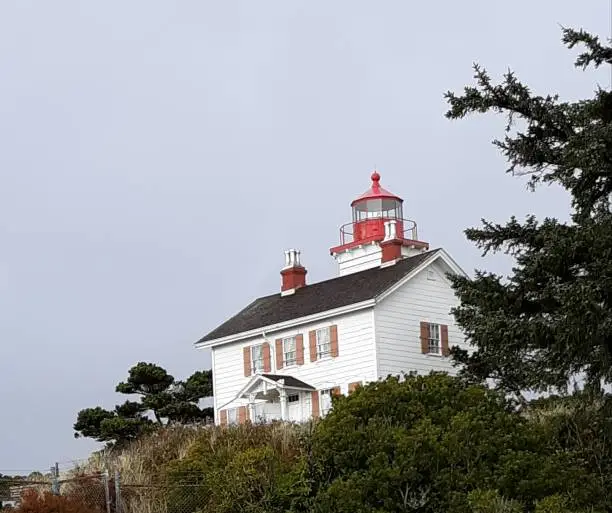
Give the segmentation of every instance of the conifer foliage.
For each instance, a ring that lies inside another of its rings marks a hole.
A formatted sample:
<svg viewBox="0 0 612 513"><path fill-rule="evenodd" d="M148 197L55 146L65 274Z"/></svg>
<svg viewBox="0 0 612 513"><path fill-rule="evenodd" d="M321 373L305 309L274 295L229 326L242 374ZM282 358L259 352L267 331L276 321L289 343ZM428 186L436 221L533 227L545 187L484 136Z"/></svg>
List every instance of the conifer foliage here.
<svg viewBox="0 0 612 513"><path fill-rule="evenodd" d="M454 348L452 352L456 361L465 364L465 374L478 381L491 378L505 391L518 393L524 389L541 390L565 388L570 380L579 373L584 376L587 385L596 388L612 381L612 214L610 210L610 195L612 191L612 93L599 87L591 98L574 102L561 101L558 95L537 96L510 71L495 85L485 69L475 65L475 86L466 87L460 96L448 91L446 98L450 107L446 115L453 120L475 113L497 112L507 115L506 136L494 142L509 162L508 172L528 175L532 190L541 184L557 184L568 191L572 200L571 222L567 223L548 217L539 221L529 215L523 222L513 216L505 225L484 220L481 227L466 230L466 236L485 253L504 251L515 258L516 264L508 278L480 271L474 279L452 277L461 305L453 311L457 321L475 348L473 354ZM563 29L563 41L570 49L579 44L583 49L574 65L584 69L612 63L612 47L604 45L598 38L581 30Z"/></svg>
<svg viewBox="0 0 612 513"><path fill-rule="evenodd" d="M158 427L170 424L191 424L204 421L213 417L212 408L200 408L199 401L204 398L212 396L212 370L197 371L184 381L178 381L164 369L156 364L141 362L131 368L127 380L116 385L116 392L140 397L138 401L128 400L109 411L101 407L87 408L80 411L74 425L75 437L87 437L112 444L124 444L154 430Z"/></svg>

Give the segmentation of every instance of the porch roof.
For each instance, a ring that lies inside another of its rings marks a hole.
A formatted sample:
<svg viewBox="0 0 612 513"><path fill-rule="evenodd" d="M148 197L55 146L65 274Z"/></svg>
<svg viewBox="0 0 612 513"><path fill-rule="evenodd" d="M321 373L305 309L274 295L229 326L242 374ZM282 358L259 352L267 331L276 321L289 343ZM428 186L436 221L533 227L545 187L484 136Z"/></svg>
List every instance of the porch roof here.
<svg viewBox="0 0 612 513"><path fill-rule="evenodd" d="M260 375L265 378L273 381L277 383L284 388L297 388L307 390L314 390L316 389L312 386L292 376L288 375L266 374Z"/></svg>
<svg viewBox="0 0 612 513"><path fill-rule="evenodd" d="M236 395L233 399L219 408L222 409L235 402L245 398L254 391L264 391L267 389L278 389L304 391L314 391L316 388L290 375L266 374L257 374L251 378L248 382Z"/></svg>

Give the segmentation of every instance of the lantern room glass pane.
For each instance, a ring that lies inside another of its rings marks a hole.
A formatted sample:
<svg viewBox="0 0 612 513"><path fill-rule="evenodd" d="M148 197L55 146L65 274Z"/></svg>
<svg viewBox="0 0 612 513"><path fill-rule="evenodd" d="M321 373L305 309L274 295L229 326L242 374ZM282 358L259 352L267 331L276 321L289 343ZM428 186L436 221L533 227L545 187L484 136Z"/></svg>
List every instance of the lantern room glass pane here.
<svg viewBox="0 0 612 513"><path fill-rule="evenodd" d="M356 204L353 208L353 220L356 222L362 221L367 219L380 218L401 219L403 218L401 201L394 199L369 199L371 200L362 201Z"/></svg>

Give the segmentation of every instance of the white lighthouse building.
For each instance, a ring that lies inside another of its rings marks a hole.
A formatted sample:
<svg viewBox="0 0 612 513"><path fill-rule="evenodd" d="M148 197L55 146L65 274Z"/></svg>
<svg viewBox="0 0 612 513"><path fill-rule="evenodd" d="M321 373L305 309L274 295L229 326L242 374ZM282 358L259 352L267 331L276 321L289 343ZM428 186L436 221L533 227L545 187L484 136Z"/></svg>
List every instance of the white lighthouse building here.
<svg viewBox="0 0 612 513"><path fill-rule="evenodd" d="M340 242L329 251L338 263L339 277L307 285L306 272L299 251L292 249L285 252L285 264L281 271L281 290L257 299L199 340L195 347L212 349L215 420L218 424L279 420L300 421L324 415L330 408L332 394L348 394L362 384L402 373L427 373L433 370L455 372L448 358L448 347L463 344L463 337L449 311L458 303L446 273L465 274L444 249L430 249L428 242L419 241L416 222L404 218L403 200L381 186L379 172L372 173L370 188L351 203L352 220L340 228Z"/></svg>

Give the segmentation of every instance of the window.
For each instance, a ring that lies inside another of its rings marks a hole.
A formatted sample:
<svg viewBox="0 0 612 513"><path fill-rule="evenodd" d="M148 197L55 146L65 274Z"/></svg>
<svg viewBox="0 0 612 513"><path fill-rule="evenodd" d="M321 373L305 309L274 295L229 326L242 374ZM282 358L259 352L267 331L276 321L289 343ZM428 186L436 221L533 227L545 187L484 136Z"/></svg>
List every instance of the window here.
<svg viewBox="0 0 612 513"><path fill-rule="evenodd" d="M251 347L251 351L252 373L260 373L264 371L263 345L255 345Z"/></svg>
<svg viewBox="0 0 612 513"><path fill-rule="evenodd" d="M287 396L287 401L288 403L292 403L299 402L299 394L292 394Z"/></svg>
<svg viewBox="0 0 612 513"><path fill-rule="evenodd" d="M321 415L325 415L331 410L332 402L332 395L333 389L326 389L320 391L320 399Z"/></svg>
<svg viewBox="0 0 612 513"><path fill-rule="evenodd" d="M228 424L236 424L238 419L237 418L237 408L232 408L227 410L227 420Z"/></svg>
<svg viewBox="0 0 612 513"><path fill-rule="evenodd" d="M318 329L316 331L316 344L317 358L320 358L331 355L331 346L330 327Z"/></svg>
<svg viewBox="0 0 612 513"><path fill-rule="evenodd" d="M427 279L430 280L434 281L436 280L436 276L434 271L430 269L427 273Z"/></svg>
<svg viewBox="0 0 612 513"><path fill-rule="evenodd" d="M441 350L440 325L431 323L429 325L428 354L440 354Z"/></svg>
<svg viewBox="0 0 612 513"><path fill-rule="evenodd" d="M282 339L283 361L283 365L288 366L295 365L297 362L296 341L296 337L290 337Z"/></svg>

